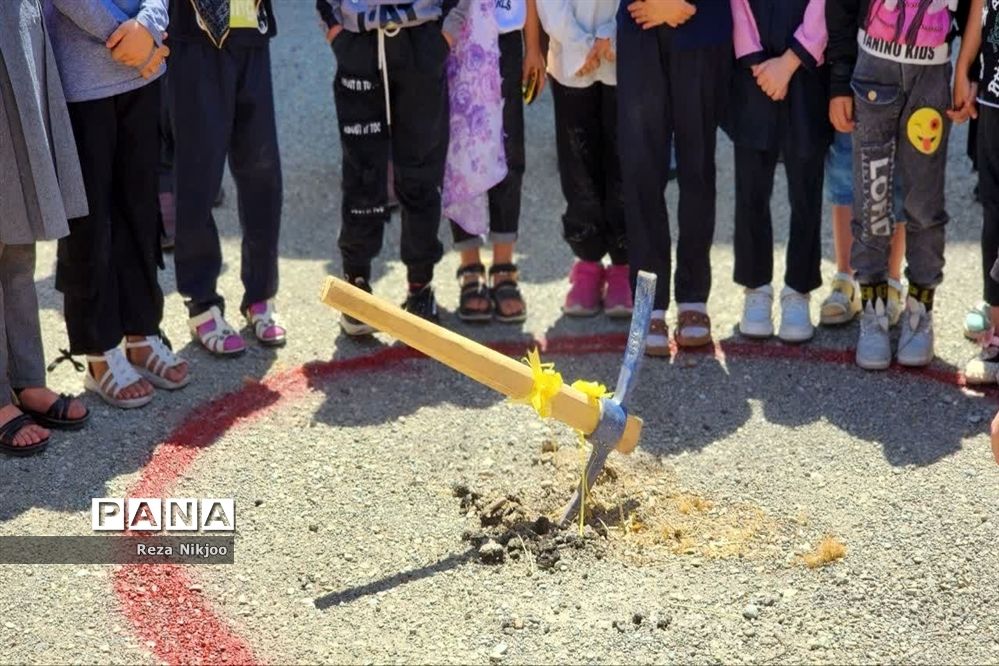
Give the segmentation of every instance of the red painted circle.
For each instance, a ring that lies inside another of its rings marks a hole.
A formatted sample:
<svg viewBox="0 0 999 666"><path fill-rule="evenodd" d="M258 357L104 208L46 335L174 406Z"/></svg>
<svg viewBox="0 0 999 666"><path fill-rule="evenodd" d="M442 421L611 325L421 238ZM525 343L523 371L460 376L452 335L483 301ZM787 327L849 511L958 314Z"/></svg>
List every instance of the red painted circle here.
<svg viewBox="0 0 999 666"><path fill-rule="evenodd" d="M114 571L113 588L125 615L141 644L149 649L158 660L170 664L253 664L259 662L247 642L218 616L210 601L195 589L186 567L178 565L125 565ZM385 370L406 360L424 358L421 354L407 347L393 346L367 356L336 361L311 363L270 377L214 399L193 410L156 450L136 483L126 492L128 497L165 497L203 450L213 444L233 426L249 424L298 399L315 381L363 371ZM678 352L762 359L791 359L844 365L853 364L853 351L766 343L725 342L700 352ZM582 355L620 353L626 341L625 335L612 334L497 343L492 348L517 357L536 344L545 355ZM891 372L907 374L962 388L966 384L961 373L934 367L913 371L893 365Z"/></svg>

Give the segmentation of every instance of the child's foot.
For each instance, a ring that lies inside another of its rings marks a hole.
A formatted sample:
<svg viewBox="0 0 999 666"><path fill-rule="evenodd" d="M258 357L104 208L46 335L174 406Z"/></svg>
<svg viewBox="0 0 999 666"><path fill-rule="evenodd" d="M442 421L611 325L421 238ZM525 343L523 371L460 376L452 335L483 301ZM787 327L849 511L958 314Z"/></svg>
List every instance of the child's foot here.
<svg viewBox="0 0 999 666"><path fill-rule="evenodd" d="M837 273L832 280L830 292L821 305L820 314L820 324L825 326L845 324L853 320L861 310L861 303L859 289L851 276L845 273Z"/></svg>
<svg viewBox="0 0 999 666"><path fill-rule="evenodd" d="M855 359L858 366L867 370L883 370L888 368L891 362L891 349L889 331L889 323L884 303L879 297L875 302L867 304L861 316L859 336L855 354Z"/></svg>
<svg viewBox="0 0 999 666"><path fill-rule="evenodd" d="M810 340L814 335L814 327L810 317L810 294L803 294L789 287L785 286L781 294L781 320L778 333L778 337L785 342L798 343Z"/></svg>
<svg viewBox="0 0 999 666"><path fill-rule="evenodd" d="M489 268L490 291L493 303L493 309L497 320L504 323L519 323L525 321L527 317L527 307L518 285L518 267L512 263L496 264Z"/></svg>
<svg viewBox="0 0 999 666"><path fill-rule="evenodd" d="M711 331L711 321L706 311L706 303L680 303L678 307L677 328L674 336L679 347L693 348L707 345L712 342Z"/></svg>
<svg viewBox="0 0 999 666"><path fill-rule="evenodd" d="M48 429L71 430L80 430L90 418L90 413L80 399L66 394L57 394L49 388L42 386L19 388L13 389L16 397L16 403L20 410L32 418L38 425Z"/></svg>
<svg viewBox="0 0 999 666"><path fill-rule="evenodd" d="M268 347L279 347L285 345L287 333L285 328L278 323L273 302L269 300L252 304L245 310L244 315L258 342L262 345Z"/></svg>
<svg viewBox="0 0 999 666"><path fill-rule="evenodd" d="M770 338L774 332L772 317L773 297L773 289L769 284L755 289L745 289L743 313L739 325L739 330L742 335L753 338Z"/></svg>
<svg viewBox="0 0 999 666"><path fill-rule="evenodd" d="M925 305L913 298L909 297L901 321L901 333L898 345L897 359L900 365L911 367L923 367L929 365L934 357L934 337L932 325L932 313L927 311Z"/></svg>
<svg viewBox="0 0 999 666"><path fill-rule="evenodd" d="M460 289L458 313L459 319L466 322L486 322L492 320L493 306L488 287L486 276L486 270L483 264L477 262L460 267L457 272L457 277Z"/></svg>
<svg viewBox="0 0 999 666"><path fill-rule="evenodd" d="M14 456L25 456L41 452L46 446L49 440L50 434L48 430L36 424L31 417L23 413L15 405L6 405L0 409L0 452Z"/></svg>
<svg viewBox="0 0 999 666"><path fill-rule="evenodd" d="M244 340L224 318L218 306L212 306L209 310L190 318L188 323L192 336L199 341L204 348L212 354L218 356L234 356L242 354L246 348Z"/></svg>
<svg viewBox="0 0 999 666"><path fill-rule="evenodd" d="M85 389L96 394L109 405L122 409L131 409L141 407L149 403L154 398L154 388L149 382L141 377L129 362L122 350L116 347L98 356L87 356L88 371L84 379Z"/></svg>
<svg viewBox="0 0 999 666"><path fill-rule="evenodd" d="M605 270L601 262L576 261L570 272L569 279L571 286L563 306L563 311L566 315L576 317L587 317L596 315L600 310L601 298L605 277Z"/></svg>
<svg viewBox="0 0 999 666"><path fill-rule="evenodd" d="M887 280L888 286L888 298L886 306L886 313L888 317L890 326L893 327L898 324L904 308L904 295L906 290L900 281L890 278Z"/></svg>
<svg viewBox="0 0 999 666"><path fill-rule="evenodd" d="M424 285L411 285L405 301L402 306L406 311L433 323L438 323L439 317L437 305L434 294L433 287L429 284Z"/></svg>
<svg viewBox="0 0 999 666"><path fill-rule="evenodd" d="M159 336L131 337L126 340L126 355L133 368L146 380L155 387L170 390L177 390L188 385L190 381L189 367L186 361L172 352Z"/></svg>
<svg viewBox="0 0 999 666"><path fill-rule="evenodd" d="M628 265L617 265L613 264L605 269L605 291L603 297L603 305L605 314L611 318L631 318L634 306L633 296L630 281L630 269Z"/></svg>
<svg viewBox="0 0 999 666"><path fill-rule="evenodd" d="M646 339L646 346L645 351L646 355L654 357L667 357L671 354L670 346L668 326L665 320L666 313L662 310L654 310L651 317L649 329Z"/></svg>
<svg viewBox="0 0 999 666"><path fill-rule="evenodd" d="M368 324L348 315L344 313L340 318L340 325L343 332L347 335L353 337L360 337L372 335L376 329ZM352 278L348 277L344 278L351 284L369 294L373 293L371 286L365 278L361 277Z"/></svg>
<svg viewBox="0 0 999 666"><path fill-rule="evenodd" d="M964 323L964 335L968 340L977 341L988 332L991 327L991 308L987 302L981 301L973 308L966 313Z"/></svg>
<svg viewBox="0 0 999 666"><path fill-rule="evenodd" d="M993 334L983 341L981 352L965 365L964 374L967 384L971 385L994 384L999 380L999 338Z"/></svg>

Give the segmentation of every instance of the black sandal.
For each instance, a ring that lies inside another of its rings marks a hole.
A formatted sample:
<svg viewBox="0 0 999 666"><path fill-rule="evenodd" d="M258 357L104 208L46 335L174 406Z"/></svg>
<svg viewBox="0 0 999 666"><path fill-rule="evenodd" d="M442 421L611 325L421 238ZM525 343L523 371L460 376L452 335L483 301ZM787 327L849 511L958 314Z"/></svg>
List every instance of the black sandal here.
<svg viewBox="0 0 999 666"><path fill-rule="evenodd" d="M460 292L458 314L459 319L466 322L486 322L491 320L493 315L493 302L487 285L485 268L480 262L460 267L457 272L457 278L459 282ZM473 308L469 305L474 299L478 299L485 303L484 307Z"/></svg>
<svg viewBox="0 0 999 666"><path fill-rule="evenodd" d="M492 283L491 292L496 320L505 323L520 323L525 321L527 317L527 308L518 284L518 268L515 263L493 265L489 270L490 283ZM504 314L501 303L519 302L520 310L511 314ZM495 274L506 274L498 280L494 279Z"/></svg>
<svg viewBox="0 0 999 666"><path fill-rule="evenodd" d="M25 428L36 424L29 414L21 414L0 426L0 452L13 456L26 456L38 453L45 449L49 441L48 437L37 443L25 446L14 445L14 438Z"/></svg>
<svg viewBox="0 0 999 666"><path fill-rule="evenodd" d="M91 413L88 408L83 416L77 419L68 418L73 397L67 394L60 394L51 406L44 413L29 409L20 401L20 393L25 389L15 389L14 392L18 405L22 412L30 417L39 425L45 428L67 431L76 431L81 429L89 420Z"/></svg>

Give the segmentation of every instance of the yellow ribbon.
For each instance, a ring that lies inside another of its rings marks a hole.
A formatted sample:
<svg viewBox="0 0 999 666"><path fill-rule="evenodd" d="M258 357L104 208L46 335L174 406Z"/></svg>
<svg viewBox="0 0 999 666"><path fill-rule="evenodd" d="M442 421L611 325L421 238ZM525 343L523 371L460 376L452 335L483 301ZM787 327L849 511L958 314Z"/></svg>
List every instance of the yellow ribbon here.
<svg viewBox="0 0 999 666"><path fill-rule="evenodd" d="M530 368L532 373L533 385L528 395L521 399L514 400L516 403L531 405L540 417L547 418L551 416L551 402L558 393L563 385L563 380L561 374L555 371L553 363L542 363L538 350L534 348L523 360Z"/></svg>

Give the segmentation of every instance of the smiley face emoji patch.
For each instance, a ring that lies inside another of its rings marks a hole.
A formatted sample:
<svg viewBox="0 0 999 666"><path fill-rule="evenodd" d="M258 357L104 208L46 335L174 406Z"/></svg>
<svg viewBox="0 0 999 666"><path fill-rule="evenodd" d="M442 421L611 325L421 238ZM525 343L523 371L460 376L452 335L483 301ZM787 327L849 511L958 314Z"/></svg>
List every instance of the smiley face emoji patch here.
<svg viewBox="0 0 999 666"><path fill-rule="evenodd" d="M924 107L912 112L907 124L907 135L910 141L919 152L930 156L937 151L941 143L944 128L942 115L935 109L930 107Z"/></svg>

